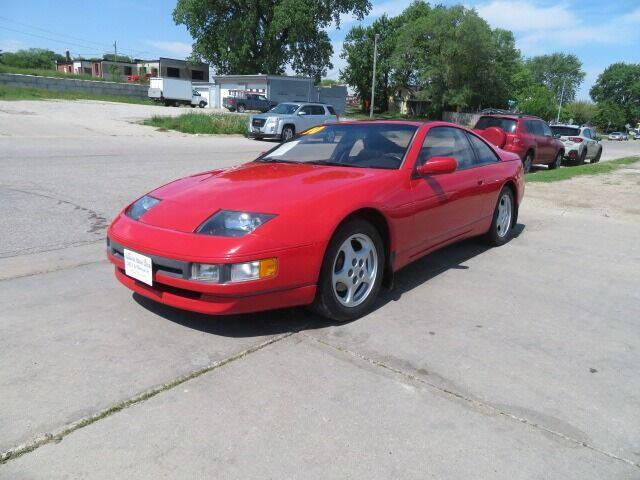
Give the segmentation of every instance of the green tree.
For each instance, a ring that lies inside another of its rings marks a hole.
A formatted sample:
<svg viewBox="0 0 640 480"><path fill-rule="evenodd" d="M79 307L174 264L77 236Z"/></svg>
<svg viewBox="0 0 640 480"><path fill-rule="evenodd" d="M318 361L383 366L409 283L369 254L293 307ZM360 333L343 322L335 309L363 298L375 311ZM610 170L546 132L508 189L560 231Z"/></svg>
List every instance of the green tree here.
<svg viewBox="0 0 640 480"><path fill-rule="evenodd" d="M564 90L563 103L568 103L574 101L577 90L584 79L585 73L582 69L582 64L578 57L572 54L556 53L548 55L543 55L530 58L526 61L526 65L530 70L535 81L544 85L552 91L556 99L556 104L559 104L564 83Z"/></svg>
<svg viewBox="0 0 640 480"><path fill-rule="evenodd" d="M282 74L288 64L296 73L313 76L318 82L331 66L332 45L325 29L333 22L339 26L341 15L350 13L361 20L371 7L370 0L246 0L242 2L219 0L179 0L172 16L176 23L185 26L194 39L193 52L198 58L208 61L215 69L218 74L253 74L257 73Z"/></svg>
<svg viewBox="0 0 640 480"><path fill-rule="evenodd" d="M593 119L593 123L603 131L608 132L615 130L620 130L624 128L626 121L626 113L624 108L615 102L606 100L597 104L596 112Z"/></svg>
<svg viewBox="0 0 640 480"><path fill-rule="evenodd" d="M516 95L516 103L519 111L530 115L534 115L546 120L550 120L554 115L556 111L556 107L554 93L547 87L538 83L534 83L519 91Z"/></svg>
<svg viewBox="0 0 640 480"><path fill-rule="evenodd" d="M388 110L388 101L391 91L391 81L392 69L390 61L396 42L394 22L384 15L367 27L357 26L349 31L344 41L341 56L347 63L346 67L340 71L340 79L353 87L363 103L371 98L371 84L373 72L374 39L376 34L379 34L378 47L378 55L376 69L376 93L375 97L376 107L383 111Z"/></svg>
<svg viewBox="0 0 640 480"><path fill-rule="evenodd" d="M597 111L597 107L594 103L583 101L577 101L568 104L563 107L560 118L562 122L568 122L572 120L574 124L581 125L591 123Z"/></svg>
<svg viewBox="0 0 640 480"><path fill-rule="evenodd" d="M33 49L20 50L13 52L3 52L0 58L0 63L9 66L24 68L55 69L57 60L64 60L63 56L50 50L37 48L31 48Z"/></svg>
<svg viewBox="0 0 640 480"><path fill-rule="evenodd" d="M416 86L417 97L431 101L434 114L438 115L447 108L460 109L476 108L490 104L494 106L506 106L508 100L509 80L518 63L513 61L504 66L498 65L508 54L519 59L519 54L515 48L512 36L503 31L492 31L488 24L474 11L461 6L446 7L438 6L425 10L423 14L407 22L399 31L392 61L398 82Z"/></svg>
<svg viewBox="0 0 640 480"><path fill-rule="evenodd" d="M640 64L615 63L609 66L598 78L596 82L590 91L592 99L602 105L603 112L612 112L612 105L617 106L616 110L623 112L624 118L622 125L628 123L634 125L640 120ZM617 118L615 114L612 118Z"/></svg>

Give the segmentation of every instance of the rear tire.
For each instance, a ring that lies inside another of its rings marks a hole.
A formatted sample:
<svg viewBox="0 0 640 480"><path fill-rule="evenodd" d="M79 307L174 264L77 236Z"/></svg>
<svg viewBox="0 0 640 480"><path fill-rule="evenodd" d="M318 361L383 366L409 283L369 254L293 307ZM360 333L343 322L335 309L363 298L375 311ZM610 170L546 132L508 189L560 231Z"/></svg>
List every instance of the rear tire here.
<svg viewBox="0 0 640 480"><path fill-rule="evenodd" d="M528 151L523 159L523 163L524 173L529 173L533 164L533 156L534 158L533 152L529 151L529 153Z"/></svg>
<svg viewBox="0 0 640 480"><path fill-rule="evenodd" d="M200 101L198 105L201 109L205 108L206 104L206 102L202 101Z"/></svg>
<svg viewBox="0 0 640 480"><path fill-rule="evenodd" d="M376 300L382 284L385 264L385 248L378 230L368 222L362 219L356 218L341 225L333 236L326 250L321 270L316 297L311 308L317 313L331 320L342 323L358 318L370 312Z"/></svg>
<svg viewBox="0 0 640 480"><path fill-rule="evenodd" d="M560 168L562 163L563 156L563 152L559 151L554 161L550 164L549 165L549 169L554 170L552 169Z"/></svg>
<svg viewBox="0 0 640 480"><path fill-rule="evenodd" d="M512 236L515 216L515 202L512 190L508 187L503 187L498 197L498 200L494 211L493 218L489 231L485 235L485 240L489 245L496 246L501 246L510 240Z"/></svg>
<svg viewBox="0 0 640 480"><path fill-rule="evenodd" d="M241 104L239 105L238 105L237 109L238 113L244 113L245 111L245 106Z"/></svg>

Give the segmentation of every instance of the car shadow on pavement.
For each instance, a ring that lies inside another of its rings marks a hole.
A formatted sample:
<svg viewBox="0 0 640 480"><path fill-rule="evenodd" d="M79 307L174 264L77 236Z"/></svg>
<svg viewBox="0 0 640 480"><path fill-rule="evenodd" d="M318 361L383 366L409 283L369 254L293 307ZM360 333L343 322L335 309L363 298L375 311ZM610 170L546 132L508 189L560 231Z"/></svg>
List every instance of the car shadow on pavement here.
<svg viewBox="0 0 640 480"><path fill-rule="evenodd" d="M181 310L156 302L134 292L133 298L140 306L157 315L188 328L220 336L239 338L267 336L329 327L337 324L303 308L290 308L249 314L222 316L214 316ZM451 269L469 269L464 263L492 248L475 238L459 242L426 256L395 273L395 284L392 290L383 288L373 311L392 301L399 301L403 294L421 285L442 273ZM517 238L525 228L524 224L518 223L514 228L513 238Z"/></svg>

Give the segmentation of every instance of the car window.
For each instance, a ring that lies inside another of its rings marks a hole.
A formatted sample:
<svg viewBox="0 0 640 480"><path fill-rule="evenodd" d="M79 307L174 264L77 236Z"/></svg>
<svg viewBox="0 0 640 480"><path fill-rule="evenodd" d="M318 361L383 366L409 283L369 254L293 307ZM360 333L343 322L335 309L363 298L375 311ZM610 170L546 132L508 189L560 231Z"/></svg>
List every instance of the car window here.
<svg viewBox="0 0 640 480"><path fill-rule="evenodd" d="M258 99L262 101L266 101L267 100L266 96L262 95L258 95Z"/></svg>
<svg viewBox="0 0 640 480"><path fill-rule="evenodd" d="M326 114L323 106L314 105L310 107L313 115L324 115Z"/></svg>
<svg viewBox="0 0 640 480"><path fill-rule="evenodd" d="M334 106L326 106L327 110L328 110L330 115L332 115L336 116L336 113L334 108L332 107Z"/></svg>
<svg viewBox="0 0 640 480"><path fill-rule="evenodd" d="M539 122L539 128L543 129L542 130L542 135L547 136L553 136L551 131L547 123L540 121Z"/></svg>
<svg viewBox="0 0 640 480"><path fill-rule="evenodd" d="M387 169L398 169L418 127L409 125L377 124L370 124L324 125L314 127L301 134L299 138L279 145L259 159L259 161L279 161L324 164L330 165Z"/></svg>
<svg viewBox="0 0 640 480"><path fill-rule="evenodd" d="M421 165L428 161L431 157L452 157L456 159L459 169L471 168L476 162L475 156L470 144L462 130L450 127L434 127L429 130L419 155L417 165Z"/></svg>
<svg viewBox="0 0 640 480"><path fill-rule="evenodd" d="M499 160L499 159L495 152L482 140L476 136L471 134L467 133L467 137L471 143L476 154L478 164L483 165L495 162Z"/></svg>
<svg viewBox="0 0 640 480"><path fill-rule="evenodd" d="M542 127L539 121L533 120L526 120L525 122L525 126L527 133L534 135L543 136L544 134Z"/></svg>
<svg viewBox="0 0 640 480"><path fill-rule="evenodd" d="M593 138L592 135L591 130L589 129L584 129L583 134L583 136L589 139Z"/></svg>
<svg viewBox="0 0 640 480"><path fill-rule="evenodd" d="M282 103L276 106L269 111L276 114L287 114L287 115L295 113L298 109L299 107L300 106L296 104Z"/></svg>
<svg viewBox="0 0 640 480"><path fill-rule="evenodd" d="M301 107L300 111L305 113L307 115L312 115L313 113L313 106L308 105Z"/></svg>
<svg viewBox="0 0 640 480"><path fill-rule="evenodd" d="M490 117L486 116L484 117L480 117L476 124L475 129L486 129L492 127L496 127L501 129L506 133L515 133L517 124L516 120L504 118L496 117Z"/></svg>
<svg viewBox="0 0 640 480"><path fill-rule="evenodd" d="M563 126L551 126L551 130L554 135L567 136L577 136L581 133L579 128Z"/></svg>

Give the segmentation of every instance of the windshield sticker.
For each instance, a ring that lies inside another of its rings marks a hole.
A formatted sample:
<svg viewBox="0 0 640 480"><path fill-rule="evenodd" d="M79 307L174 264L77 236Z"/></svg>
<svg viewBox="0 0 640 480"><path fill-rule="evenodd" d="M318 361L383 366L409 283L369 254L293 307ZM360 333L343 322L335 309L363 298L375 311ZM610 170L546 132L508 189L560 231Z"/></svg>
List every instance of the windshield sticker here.
<svg viewBox="0 0 640 480"><path fill-rule="evenodd" d="M301 133L301 135L311 135L320 132L326 128L326 126L323 125L319 126L313 127Z"/></svg>
<svg viewBox="0 0 640 480"><path fill-rule="evenodd" d="M300 140L294 140L283 144L278 148L265 157L266 158L279 157L284 155L300 143Z"/></svg>

